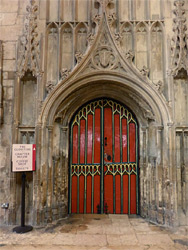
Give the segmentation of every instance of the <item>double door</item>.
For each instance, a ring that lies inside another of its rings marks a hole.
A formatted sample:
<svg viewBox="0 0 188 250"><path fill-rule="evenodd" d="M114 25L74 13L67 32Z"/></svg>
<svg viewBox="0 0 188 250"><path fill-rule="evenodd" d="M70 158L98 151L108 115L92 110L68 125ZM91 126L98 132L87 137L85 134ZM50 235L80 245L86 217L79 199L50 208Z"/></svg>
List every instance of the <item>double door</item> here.
<svg viewBox="0 0 188 250"><path fill-rule="evenodd" d="M92 102L86 105L79 110L74 117L71 123L70 140L70 154L69 177L69 213L103 213L126 214L138 214L138 124L133 114L123 105L112 100L106 99L101 99Z"/></svg>

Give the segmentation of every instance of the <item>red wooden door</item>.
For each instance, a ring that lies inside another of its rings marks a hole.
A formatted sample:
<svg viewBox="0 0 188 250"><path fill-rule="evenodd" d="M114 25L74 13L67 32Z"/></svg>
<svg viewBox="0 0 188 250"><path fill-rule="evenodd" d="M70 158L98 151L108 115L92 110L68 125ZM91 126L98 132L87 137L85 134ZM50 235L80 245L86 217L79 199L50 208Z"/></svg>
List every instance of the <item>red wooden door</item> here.
<svg viewBox="0 0 188 250"><path fill-rule="evenodd" d="M138 128L137 121L129 110L120 104L111 100L105 99L101 99L88 104L78 111L71 123L71 132L70 141L71 149L70 153L69 194L69 213L101 213L134 214L138 213L138 154Z"/></svg>

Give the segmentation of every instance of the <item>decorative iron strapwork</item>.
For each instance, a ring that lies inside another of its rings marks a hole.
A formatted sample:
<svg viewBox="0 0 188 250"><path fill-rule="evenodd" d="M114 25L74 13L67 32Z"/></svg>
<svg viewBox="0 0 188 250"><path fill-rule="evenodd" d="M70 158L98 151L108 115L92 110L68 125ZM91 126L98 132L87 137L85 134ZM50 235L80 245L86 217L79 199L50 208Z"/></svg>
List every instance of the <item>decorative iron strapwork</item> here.
<svg viewBox="0 0 188 250"><path fill-rule="evenodd" d="M98 213L100 208L100 213L119 213L134 214L138 213L138 126L137 122L132 113L124 106L112 100L104 99L100 99L92 102L81 108L74 117L71 124L70 143L70 157L69 186L69 213Z"/></svg>

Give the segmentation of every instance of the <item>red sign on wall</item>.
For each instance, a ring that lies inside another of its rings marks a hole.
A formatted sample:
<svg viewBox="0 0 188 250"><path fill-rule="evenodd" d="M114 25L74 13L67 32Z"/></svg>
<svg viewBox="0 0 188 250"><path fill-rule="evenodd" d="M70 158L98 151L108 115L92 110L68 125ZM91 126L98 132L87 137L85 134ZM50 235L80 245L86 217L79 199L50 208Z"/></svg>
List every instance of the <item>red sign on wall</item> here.
<svg viewBox="0 0 188 250"><path fill-rule="evenodd" d="M35 171L36 152L36 145L34 144L13 144L12 153L12 171L15 172L22 172L31 171Z"/></svg>

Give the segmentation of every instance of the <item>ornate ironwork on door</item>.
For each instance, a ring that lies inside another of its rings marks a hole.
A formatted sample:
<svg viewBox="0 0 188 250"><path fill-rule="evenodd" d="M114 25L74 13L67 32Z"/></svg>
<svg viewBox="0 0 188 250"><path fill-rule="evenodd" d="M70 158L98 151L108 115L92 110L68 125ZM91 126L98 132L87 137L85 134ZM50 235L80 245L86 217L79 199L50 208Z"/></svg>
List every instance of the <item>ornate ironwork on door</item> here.
<svg viewBox="0 0 188 250"><path fill-rule="evenodd" d="M124 106L112 100L106 99L101 99L92 102L81 108L74 117L71 123L70 140L70 158L69 181L69 213L106 213L129 214L138 214L138 124L133 114Z"/></svg>

